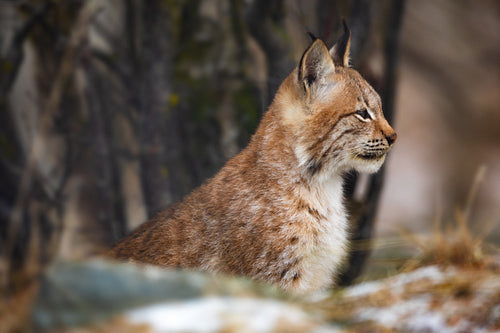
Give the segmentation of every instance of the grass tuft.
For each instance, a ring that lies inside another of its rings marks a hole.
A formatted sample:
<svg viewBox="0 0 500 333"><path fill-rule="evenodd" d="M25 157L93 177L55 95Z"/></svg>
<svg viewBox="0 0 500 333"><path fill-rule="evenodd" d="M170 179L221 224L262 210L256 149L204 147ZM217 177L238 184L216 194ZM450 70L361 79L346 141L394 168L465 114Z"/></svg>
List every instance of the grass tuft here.
<svg viewBox="0 0 500 333"><path fill-rule="evenodd" d="M485 167L480 167L477 173L468 196L467 203L463 209L456 209L453 220L449 223L445 225L440 214L438 214L435 220L433 232L429 235L421 235L402 230L402 237L407 240L409 244L416 248L419 252L418 256L408 261L404 266L404 270L412 270L418 267L436 264L442 266L458 266L464 268L475 268L479 269L483 268L491 262L491 247L485 241L487 232L477 235L474 234L470 227L470 219L472 207L476 194L480 184L484 179L485 171Z"/></svg>

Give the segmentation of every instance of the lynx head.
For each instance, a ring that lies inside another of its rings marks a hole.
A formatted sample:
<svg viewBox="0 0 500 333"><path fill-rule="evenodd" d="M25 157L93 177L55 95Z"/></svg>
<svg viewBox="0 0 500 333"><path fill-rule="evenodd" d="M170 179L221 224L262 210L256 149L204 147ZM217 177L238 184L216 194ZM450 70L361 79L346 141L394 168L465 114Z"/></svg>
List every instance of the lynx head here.
<svg viewBox="0 0 500 333"><path fill-rule="evenodd" d="M364 80L360 74L349 66L350 31L344 23L344 34L329 51L321 39L315 39L303 55L297 67L283 84L278 95L282 98L277 102L282 104L282 118L294 137L294 151L304 174L310 176L323 175L327 178L332 172L353 169L362 172L376 172L382 165L397 136L384 117L380 98L376 91Z"/></svg>

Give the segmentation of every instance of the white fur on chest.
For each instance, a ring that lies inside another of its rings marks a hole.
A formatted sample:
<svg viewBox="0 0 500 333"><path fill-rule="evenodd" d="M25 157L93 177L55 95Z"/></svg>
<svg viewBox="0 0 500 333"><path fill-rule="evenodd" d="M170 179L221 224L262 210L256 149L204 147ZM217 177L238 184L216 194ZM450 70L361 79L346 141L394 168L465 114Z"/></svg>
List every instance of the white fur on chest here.
<svg viewBox="0 0 500 333"><path fill-rule="evenodd" d="M308 222L318 229L318 235L316 239L297 249L301 253L296 253L302 257L301 278L297 289L304 292L316 290L331 286L336 271L343 260L347 252L348 224L343 202L343 181L339 174L313 187L308 191L301 191L300 195L311 207L315 209L324 217L318 221L312 218Z"/></svg>

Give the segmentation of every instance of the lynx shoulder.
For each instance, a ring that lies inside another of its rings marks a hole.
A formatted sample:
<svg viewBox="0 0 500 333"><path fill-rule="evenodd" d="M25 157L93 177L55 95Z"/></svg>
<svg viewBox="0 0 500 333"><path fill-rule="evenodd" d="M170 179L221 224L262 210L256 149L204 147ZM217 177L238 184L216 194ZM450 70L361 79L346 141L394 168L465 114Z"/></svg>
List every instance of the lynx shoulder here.
<svg viewBox="0 0 500 333"><path fill-rule="evenodd" d="M397 135L384 118L380 98L373 88L353 69L348 66L350 33L346 26L344 34L330 51L320 39L314 40L304 53L298 65L283 82L248 146L228 163L213 177L186 197L144 224L117 244L108 254L112 257L165 266L246 275L260 280L275 283L285 289L300 292L310 292L330 286L339 267L347 253L348 223L342 200L342 174L351 169L363 172L374 172L379 170Z"/></svg>

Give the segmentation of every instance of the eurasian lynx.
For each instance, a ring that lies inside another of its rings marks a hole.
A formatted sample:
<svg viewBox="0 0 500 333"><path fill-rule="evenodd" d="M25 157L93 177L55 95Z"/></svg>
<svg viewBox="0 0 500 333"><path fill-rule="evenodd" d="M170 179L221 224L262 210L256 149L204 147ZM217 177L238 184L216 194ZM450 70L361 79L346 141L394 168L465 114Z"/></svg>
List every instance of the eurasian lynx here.
<svg viewBox="0 0 500 333"><path fill-rule="evenodd" d="M346 26L344 34L329 52L322 40L315 39L305 52L298 65L284 81L247 147L223 167L220 172L186 197L144 224L114 247L109 254L113 257L166 266L245 275L261 280L275 283L285 289L300 292L309 292L330 286L347 252L348 222L342 200L342 174L351 169L363 172L374 172L379 169L397 136L383 116L380 98L373 88L353 69L348 66L350 33Z"/></svg>

